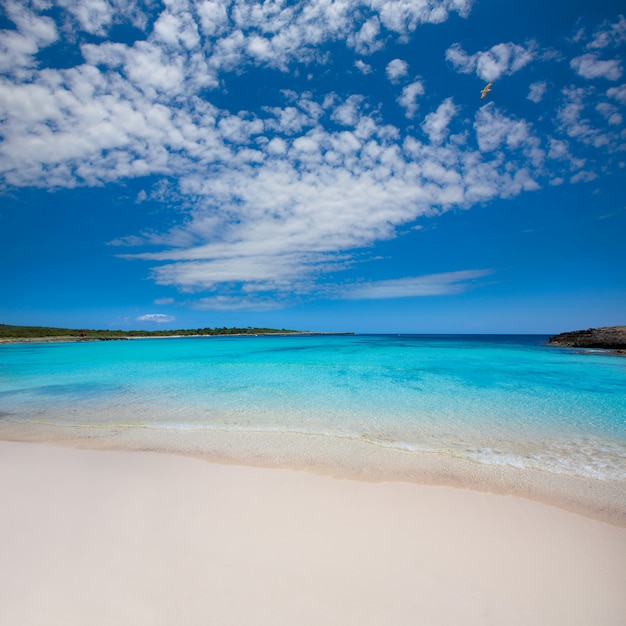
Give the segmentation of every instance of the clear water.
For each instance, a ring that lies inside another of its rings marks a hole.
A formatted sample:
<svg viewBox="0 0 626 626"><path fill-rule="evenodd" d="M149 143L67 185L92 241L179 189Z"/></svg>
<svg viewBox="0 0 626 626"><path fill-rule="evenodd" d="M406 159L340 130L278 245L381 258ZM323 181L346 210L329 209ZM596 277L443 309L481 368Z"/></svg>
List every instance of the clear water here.
<svg viewBox="0 0 626 626"><path fill-rule="evenodd" d="M157 429L269 431L310 433L368 440L375 444L411 451L443 452L487 464L503 464L602 479L626 479L626 359L600 353L588 354L543 346L547 338L539 336L360 336L247 337L159 339L106 342L0 346L0 417L3 421L82 425L137 425Z"/></svg>

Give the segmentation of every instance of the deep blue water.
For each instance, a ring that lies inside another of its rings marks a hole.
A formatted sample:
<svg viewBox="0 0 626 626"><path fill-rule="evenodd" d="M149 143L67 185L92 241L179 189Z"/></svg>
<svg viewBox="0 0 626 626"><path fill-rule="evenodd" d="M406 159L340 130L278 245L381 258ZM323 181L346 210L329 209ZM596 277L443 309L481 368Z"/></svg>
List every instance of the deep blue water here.
<svg viewBox="0 0 626 626"><path fill-rule="evenodd" d="M0 346L0 418L6 421L84 424L142 425L150 428L300 432L366 439L376 444L410 450L451 453L481 462L536 467L547 471L603 478L626 478L626 358L547 347L545 336L358 335L354 336L250 337L218 337Z"/></svg>

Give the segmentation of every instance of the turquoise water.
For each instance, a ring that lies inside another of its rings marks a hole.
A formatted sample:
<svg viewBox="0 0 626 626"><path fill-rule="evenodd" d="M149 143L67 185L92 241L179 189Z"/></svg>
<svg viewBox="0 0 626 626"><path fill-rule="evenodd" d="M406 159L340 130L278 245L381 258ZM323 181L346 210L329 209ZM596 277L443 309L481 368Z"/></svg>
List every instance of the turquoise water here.
<svg viewBox="0 0 626 626"><path fill-rule="evenodd" d="M545 471L605 479L626 477L626 359L600 353L588 354L544 346L547 337L535 336L354 336L247 337L147 339L128 341L0 346L0 419L5 423L142 426L157 429L299 432L363 439L378 445L410 451L442 452L484 463L538 468Z"/></svg>

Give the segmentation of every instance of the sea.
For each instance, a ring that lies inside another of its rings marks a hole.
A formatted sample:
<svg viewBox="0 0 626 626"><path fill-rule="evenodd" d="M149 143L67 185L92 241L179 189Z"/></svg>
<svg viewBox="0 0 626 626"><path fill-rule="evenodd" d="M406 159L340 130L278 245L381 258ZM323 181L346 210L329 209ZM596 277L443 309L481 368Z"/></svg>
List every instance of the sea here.
<svg viewBox="0 0 626 626"><path fill-rule="evenodd" d="M374 446L412 453L441 453L480 464L534 469L542 472L603 480L626 479L626 359L603 351L579 350L546 346L547 335L327 335L150 338L118 341L0 345L0 426L81 427L97 438L98 427L166 432L178 431L207 438L212 433L282 433L364 441Z"/></svg>

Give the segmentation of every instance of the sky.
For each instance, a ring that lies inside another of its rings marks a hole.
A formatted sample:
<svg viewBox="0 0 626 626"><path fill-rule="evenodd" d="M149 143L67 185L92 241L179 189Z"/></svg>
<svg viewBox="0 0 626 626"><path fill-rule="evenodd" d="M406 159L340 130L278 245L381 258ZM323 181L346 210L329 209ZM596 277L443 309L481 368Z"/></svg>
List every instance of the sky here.
<svg viewBox="0 0 626 626"><path fill-rule="evenodd" d="M626 323L626 10L613 0L306 0L165 0L0 0L0 323L80 328L159 329L245 326L367 333L548 333ZM483 100L480 92L488 82L494 83Z"/></svg>

